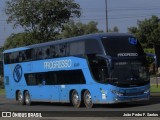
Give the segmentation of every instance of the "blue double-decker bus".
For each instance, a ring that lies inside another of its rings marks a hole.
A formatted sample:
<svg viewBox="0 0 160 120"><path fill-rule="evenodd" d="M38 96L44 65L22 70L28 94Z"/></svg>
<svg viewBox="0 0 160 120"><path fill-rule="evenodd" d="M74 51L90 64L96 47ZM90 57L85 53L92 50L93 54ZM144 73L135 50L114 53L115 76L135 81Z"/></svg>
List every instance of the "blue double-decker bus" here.
<svg viewBox="0 0 160 120"><path fill-rule="evenodd" d="M80 105L84 103L87 108L91 108L95 104L108 104L128 102L135 101L148 100L150 96L150 82L146 58L145 54L140 44L137 39L133 36L129 34L121 33L105 33L101 34L95 34L87 35L60 40L38 44L7 50L4 51L4 81L6 93L6 97L12 99L16 99L19 104L26 105L31 105L32 102L41 101L45 101L67 103L72 103L74 107L80 107Z"/></svg>

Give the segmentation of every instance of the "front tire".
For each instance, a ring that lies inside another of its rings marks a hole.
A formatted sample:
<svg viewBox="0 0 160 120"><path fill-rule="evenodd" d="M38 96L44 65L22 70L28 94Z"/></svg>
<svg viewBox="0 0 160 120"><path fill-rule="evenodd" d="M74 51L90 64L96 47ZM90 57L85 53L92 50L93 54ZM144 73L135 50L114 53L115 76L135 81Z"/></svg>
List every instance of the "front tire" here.
<svg viewBox="0 0 160 120"><path fill-rule="evenodd" d="M84 99L84 103L86 107L87 108L92 108L93 106L92 98L90 93L89 90L87 90L84 92L83 101Z"/></svg>
<svg viewBox="0 0 160 120"><path fill-rule="evenodd" d="M72 105L77 108L79 108L81 103L80 97L77 91L75 89L72 93L71 97Z"/></svg>
<svg viewBox="0 0 160 120"><path fill-rule="evenodd" d="M18 103L18 104L23 105L25 104L24 99L24 97L21 91L18 91L17 97Z"/></svg>
<svg viewBox="0 0 160 120"><path fill-rule="evenodd" d="M25 101L26 105L31 105L31 100L30 95L28 91L26 91L25 94Z"/></svg>

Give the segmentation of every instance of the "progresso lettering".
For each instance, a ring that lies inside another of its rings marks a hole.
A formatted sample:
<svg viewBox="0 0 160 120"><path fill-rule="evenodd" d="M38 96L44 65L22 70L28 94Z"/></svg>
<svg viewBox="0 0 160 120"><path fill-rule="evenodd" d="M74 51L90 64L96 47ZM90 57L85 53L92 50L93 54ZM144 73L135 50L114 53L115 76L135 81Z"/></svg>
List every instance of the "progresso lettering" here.
<svg viewBox="0 0 160 120"><path fill-rule="evenodd" d="M127 56L125 57L130 56L138 56L138 53L118 53L117 56Z"/></svg>
<svg viewBox="0 0 160 120"><path fill-rule="evenodd" d="M69 59L65 60L58 60L54 61L44 62L44 69L51 69L64 68L70 68L72 64L72 61Z"/></svg>

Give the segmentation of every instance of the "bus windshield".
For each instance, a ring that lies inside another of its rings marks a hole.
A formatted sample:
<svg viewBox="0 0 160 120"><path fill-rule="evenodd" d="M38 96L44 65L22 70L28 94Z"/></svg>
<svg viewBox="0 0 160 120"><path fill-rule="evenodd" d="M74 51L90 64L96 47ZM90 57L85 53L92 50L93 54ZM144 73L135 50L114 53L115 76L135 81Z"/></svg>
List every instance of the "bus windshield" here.
<svg viewBox="0 0 160 120"><path fill-rule="evenodd" d="M102 38L102 43L104 47L106 54L113 57L117 57L130 56L143 56L144 54L143 50L140 44L136 39L136 38L128 36L121 36L115 37L116 36L112 37Z"/></svg>
<svg viewBox="0 0 160 120"><path fill-rule="evenodd" d="M149 77L148 70L145 64L145 61L141 60L124 60L126 61L122 60L124 61L114 61L113 64L113 69L111 71L111 77L110 75L111 82L120 86L135 86L144 85L148 83L149 81Z"/></svg>
<svg viewBox="0 0 160 120"><path fill-rule="evenodd" d="M117 37L113 36L115 37L102 38L102 43L104 47L106 54L106 55L111 56L112 62L112 68L111 68L109 73L110 73L107 81L112 84L114 84L118 86L139 86L147 84L149 81L149 77L146 59L144 55L145 55L142 48L140 44L136 39L136 38L128 36L119 36Z"/></svg>

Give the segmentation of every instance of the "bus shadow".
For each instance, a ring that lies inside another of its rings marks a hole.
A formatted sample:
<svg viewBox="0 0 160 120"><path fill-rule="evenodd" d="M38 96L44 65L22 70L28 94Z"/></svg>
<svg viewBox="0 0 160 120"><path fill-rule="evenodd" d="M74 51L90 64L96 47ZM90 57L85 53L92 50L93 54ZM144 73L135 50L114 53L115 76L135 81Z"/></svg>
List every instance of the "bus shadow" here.
<svg viewBox="0 0 160 120"><path fill-rule="evenodd" d="M154 94L154 96L150 96L150 100L146 101L139 101L127 103L123 103L109 104L97 105L99 104L95 105L95 108L126 108L133 107L144 106L149 105L160 104L160 95L155 96Z"/></svg>
<svg viewBox="0 0 160 120"><path fill-rule="evenodd" d="M73 106L69 103L61 103L47 102L32 102L32 106L40 106L38 105L43 106L57 106L58 108L58 106L62 107L66 107Z"/></svg>

